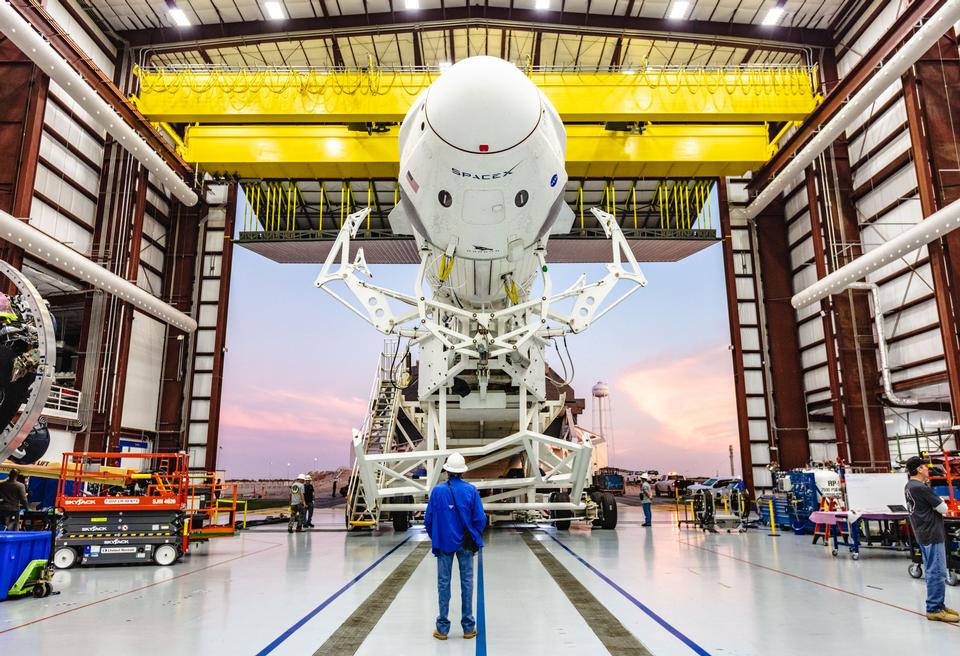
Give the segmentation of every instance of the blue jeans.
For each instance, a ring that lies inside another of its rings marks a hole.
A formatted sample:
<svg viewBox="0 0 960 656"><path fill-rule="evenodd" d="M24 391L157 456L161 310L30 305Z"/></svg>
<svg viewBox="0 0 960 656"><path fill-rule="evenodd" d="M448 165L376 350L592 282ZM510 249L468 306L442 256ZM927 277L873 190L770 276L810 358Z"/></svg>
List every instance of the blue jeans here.
<svg viewBox="0 0 960 656"><path fill-rule="evenodd" d="M938 612L945 608L946 562L946 551L944 543L926 545L919 545L921 552L924 566L927 592L926 609L928 613Z"/></svg>
<svg viewBox="0 0 960 656"><path fill-rule="evenodd" d="M448 554L437 555L438 577L439 612L436 622L437 631L445 635L449 633L451 624L448 618L451 589L451 578L453 561L455 554L458 562L461 588L461 626L465 633L475 630L476 624L473 614L473 590L474 572L473 565L474 555L471 551L462 548L456 552Z"/></svg>
<svg viewBox="0 0 960 656"><path fill-rule="evenodd" d="M652 522L651 501L645 501L642 503L642 507L644 515L644 524L651 524Z"/></svg>

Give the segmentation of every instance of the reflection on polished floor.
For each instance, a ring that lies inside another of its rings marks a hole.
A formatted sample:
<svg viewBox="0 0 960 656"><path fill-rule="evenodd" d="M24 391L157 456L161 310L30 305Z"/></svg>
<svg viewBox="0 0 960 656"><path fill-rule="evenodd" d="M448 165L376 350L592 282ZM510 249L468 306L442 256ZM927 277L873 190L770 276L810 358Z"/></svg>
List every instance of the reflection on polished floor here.
<svg viewBox="0 0 960 656"><path fill-rule="evenodd" d="M809 544L809 538L789 534L773 539L764 531L711 535L676 527L671 513L657 512L653 529L640 527L640 508L625 507L617 531L504 528L491 531L483 555L482 595L475 605L483 616L480 636L474 642L461 639L456 622L446 643L431 638L435 606L435 565L428 552L413 553L426 537L419 528L403 535L343 533L341 510L317 510L315 531L289 536L283 527L249 530L238 537L201 546L176 566L88 568L57 572L54 584L60 594L42 600L26 599L0 603L0 641L9 653L100 655L112 646L137 647L138 653L289 654L329 653L328 639L358 608L386 594L393 599L355 641L357 654L654 654L658 656L694 654L786 655L810 653L811 647L856 643L856 653L893 654L960 648L960 629L927 621L923 615L924 584L907 576L908 559L899 554L867 549L858 562ZM611 623L595 619L603 612L628 632L629 640L613 637ZM948 587L947 605L960 606L960 591ZM451 618L459 617L458 594L452 595ZM405 562L411 570L402 576L393 575ZM110 633L94 634L109 621Z"/></svg>

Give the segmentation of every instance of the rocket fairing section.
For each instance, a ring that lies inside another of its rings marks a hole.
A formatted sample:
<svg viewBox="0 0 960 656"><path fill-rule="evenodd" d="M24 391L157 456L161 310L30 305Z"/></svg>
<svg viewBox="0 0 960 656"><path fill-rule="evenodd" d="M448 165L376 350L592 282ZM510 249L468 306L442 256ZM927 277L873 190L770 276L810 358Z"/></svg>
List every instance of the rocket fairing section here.
<svg viewBox="0 0 960 656"><path fill-rule="evenodd" d="M533 249L545 245L550 233L566 233L574 218L563 197L567 176L564 167L566 136L562 121L553 106L531 80L511 63L492 57L472 57L453 65L416 99L400 127L400 202L390 215L391 230L400 235L411 235L437 259L435 285L437 293L464 307L503 307L525 295L539 266Z"/></svg>

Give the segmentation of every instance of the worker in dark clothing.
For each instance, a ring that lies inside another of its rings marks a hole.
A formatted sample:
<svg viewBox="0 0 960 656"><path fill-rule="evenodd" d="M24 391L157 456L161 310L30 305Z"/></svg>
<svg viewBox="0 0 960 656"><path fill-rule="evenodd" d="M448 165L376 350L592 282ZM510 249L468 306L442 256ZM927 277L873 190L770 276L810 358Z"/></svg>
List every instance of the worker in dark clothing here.
<svg viewBox="0 0 960 656"><path fill-rule="evenodd" d="M432 541L432 552L437 558L439 611L433 636L440 640L446 640L451 624L448 618L453 557L457 557L461 586L461 623L464 639L477 637L476 624L472 609L473 593L473 556L483 545L481 535L486 526L486 518L478 491L474 486L461 479L467 468L462 454L454 452L448 458L443 468L449 475L446 484L437 485L431 493L425 515L425 528Z"/></svg>
<svg viewBox="0 0 960 656"><path fill-rule="evenodd" d="M28 506L28 499L25 485L20 479L20 475L17 469L11 469L7 479L0 483L0 528L10 531L17 531L19 527L19 510L21 505L25 510Z"/></svg>
<svg viewBox="0 0 960 656"><path fill-rule="evenodd" d="M311 478L308 474L304 482L304 491L305 511L306 515L305 520L305 526L313 528L312 519L314 512L314 486Z"/></svg>
<svg viewBox="0 0 960 656"><path fill-rule="evenodd" d="M960 622L960 613L945 606L946 564L946 532L943 518L947 511L947 504L928 487L929 476L928 465L920 456L913 456L907 462L907 471L910 478L905 488L906 504L910 514L910 522L920 549L926 574L927 599L926 604L926 616L928 620L952 623Z"/></svg>

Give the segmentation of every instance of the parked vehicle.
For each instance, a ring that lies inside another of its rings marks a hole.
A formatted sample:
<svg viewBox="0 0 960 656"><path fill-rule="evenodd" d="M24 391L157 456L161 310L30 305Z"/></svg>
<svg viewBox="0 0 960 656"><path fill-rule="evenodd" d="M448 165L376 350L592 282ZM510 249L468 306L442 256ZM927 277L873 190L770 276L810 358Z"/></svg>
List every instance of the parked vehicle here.
<svg viewBox="0 0 960 656"><path fill-rule="evenodd" d="M724 496L729 495L731 490L740 487L742 480L738 477L732 478L712 478L708 479L702 483L698 483L687 486L686 491L687 494L694 494L700 490L711 490L715 499L720 500Z"/></svg>
<svg viewBox="0 0 960 656"><path fill-rule="evenodd" d="M625 481L624 476L620 474L618 470L611 468L602 468L593 478L593 483L595 488L602 492L608 492L614 495L621 496L625 494Z"/></svg>
<svg viewBox="0 0 960 656"><path fill-rule="evenodd" d="M664 496L673 497L675 492L678 481L685 479L682 475L674 472L662 475L658 478L654 484L654 492L656 497Z"/></svg>

